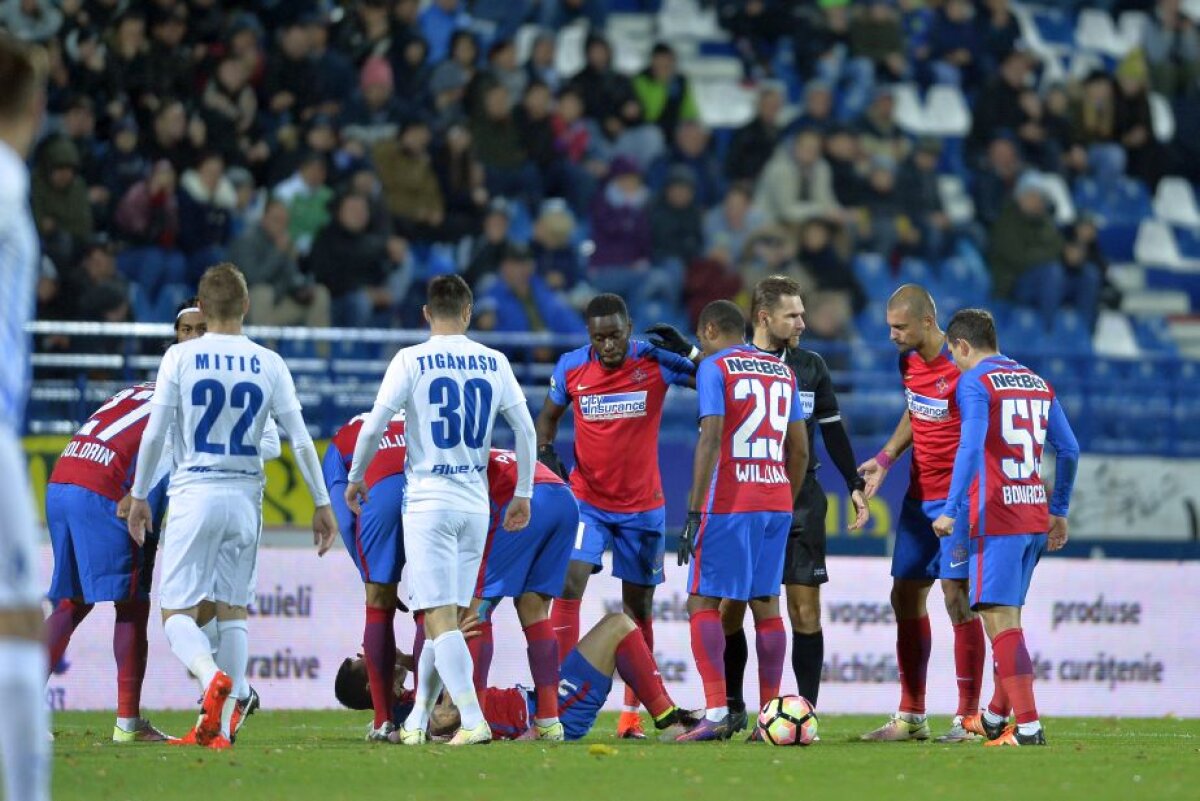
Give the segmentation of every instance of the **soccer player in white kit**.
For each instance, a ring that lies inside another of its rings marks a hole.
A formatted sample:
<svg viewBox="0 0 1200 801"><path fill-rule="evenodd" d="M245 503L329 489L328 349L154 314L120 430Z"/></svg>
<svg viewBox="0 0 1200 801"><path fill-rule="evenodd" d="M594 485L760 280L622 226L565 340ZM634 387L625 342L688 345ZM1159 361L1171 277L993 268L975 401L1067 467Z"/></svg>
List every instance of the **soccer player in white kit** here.
<svg viewBox="0 0 1200 801"><path fill-rule="evenodd" d="M208 328L205 336L170 347L160 363L150 417L141 443L129 517L130 534L140 545L151 520L147 497L154 470L145 468L158 464L168 430L174 425L176 462L169 485L170 513L163 535L160 599L165 631L173 652L198 680L204 693L201 718L181 743L228 749L236 699L248 695L246 672L248 652L246 620L260 531L263 465L260 447L268 415L273 416L291 439L299 470L314 500L313 532L320 555L327 551L338 534L314 444L304 423L293 380L281 356L244 337L241 323L250 304L243 274L230 263L209 268L200 281L198 302ZM215 661L208 640L196 623L199 605L207 598L215 599L220 640Z"/></svg>
<svg viewBox="0 0 1200 801"><path fill-rule="evenodd" d="M472 660L458 623L459 612L471 603L489 525L490 508L486 475L495 417L501 413L514 431L518 468L517 487L503 524L508 532L523 529L529 522L535 463L535 430L522 391L505 356L465 337L471 320L473 297L466 283L457 274L432 278L424 313L432 334L427 342L400 350L388 366L373 409L361 427L345 493L347 504L358 515L361 502L369 503L362 479L391 417L403 411L407 417L406 496L402 516L412 609L425 611L426 644L417 667L417 693L414 709L397 734L400 742L412 745L426 743L429 714L444 684L462 714L461 727L450 741L451 746L490 742L491 735L474 690ZM537 722L548 732L562 738L561 723L555 718Z"/></svg>
<svg viewBox="0 0 1200 801"><path fill-rule="evenodd" d="M23 424L30 372L30 342L23 328L33 315L39 248L37 233L29 209L29 175L25 161L41 121L45 69L44 58L6 34L0 33L0 354L0 462L0 514L0 670L0 761L4 776L5 798L9 801L43 801L49 798L50 769L49 718L43 690L47 666L33 508L19 435Z"/></svg>

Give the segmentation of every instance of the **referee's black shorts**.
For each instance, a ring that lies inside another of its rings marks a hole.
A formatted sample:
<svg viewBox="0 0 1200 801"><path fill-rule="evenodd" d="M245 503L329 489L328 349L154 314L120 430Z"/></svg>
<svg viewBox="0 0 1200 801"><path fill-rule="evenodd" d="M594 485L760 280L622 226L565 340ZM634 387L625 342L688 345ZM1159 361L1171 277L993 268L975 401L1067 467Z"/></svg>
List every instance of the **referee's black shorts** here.
<svg viewBox="0 0 1200 801"><path fill-rule="evenodd" d="M804 482L799 498L798 507L788 539L783 576L783 584L788 585L818 586L828 581L826 565L826 525L827 499L814 474L810 472Z"/></svg>

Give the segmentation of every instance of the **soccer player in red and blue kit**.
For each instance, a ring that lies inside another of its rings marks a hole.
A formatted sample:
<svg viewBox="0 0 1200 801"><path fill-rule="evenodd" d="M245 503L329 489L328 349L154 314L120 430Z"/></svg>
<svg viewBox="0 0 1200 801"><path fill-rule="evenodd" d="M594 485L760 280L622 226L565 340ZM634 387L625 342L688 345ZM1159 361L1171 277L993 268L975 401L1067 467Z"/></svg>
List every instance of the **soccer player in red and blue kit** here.
<svg viewBox="0 0 1200 801"><path fill-rule="evenodd" d="M891 600L897 623L897 656L901 693L899 709L886 724L862 736L864 740L883 741L924 740L931 736L926 716L926 682L932 639L926 599L935 580L940 579L946 608L954 627L954 651L959 705L950 731L938 738L938 742L962 742L979 739L962 726L962 719L978 710L986 647L983 626L968 601L968 546L965 520L950 537L938 540L931 522L944 512L959 435L959 411L955 393L960 374L937 322L936 305L926 289L911 284L899 287L888 301L887 316L891 339L900 352L899 367L908 405L892 437L875 457L861 465L868 499L874 494L894 461L911 445L913 449L910 484L897 525L891 572L893 577Z"/></svg>
<svg viewBox="0 0 1200 801"><path fill-rule="evenodd" d="M938 536L949 537L963 518L970 521L970 601L980 614L992 644L995 670L995 692L983 715L969 715L964 725L989 739L988 746L1046 745L1034 698L1032 666L1021 626L1021 613L1033 572L1043 552L1060 549L1067 541L1069 503L1079 456L1078 443L1051 386L1040 376L999 353L995 322L986 310L970 309L957 312L947 326L947 338L956 363L963 374L956 390L963 426L945 511L932 525ZM1040 473L1046 441L1056 452L1055 484L1049 500ZM1010 710L1015 714L1015 725L1006 726Z"/></svg>
<svg viewBox="0 0 1200 801"><path fill-rule="evenodd" d="M665 550L665 504L659 473L657 447L664 398L670 385L694 386L695 365L684 357L631 338L632 326L625 302L618 295L602 294L594 297L584 310L591 344L561 356L536 425L539 459L562 473L553 444L561 418L572 401L575 405L575 466L569 482L579 504L582 528L576 541L562 594L551 615L561 656L570 652L579 638L579 606L591 574L601 569L604 550L612 548L612 574L623 581L624 610L637 624L653 652L652 604L655 587L663 581L663 558ZM617 733L623 737L644 737L633 692L627 689Z"/></svg>
<svg viewBox="0 0 1200 801"><path fill-rule="evenodd" d="M370 684L375 718L366 739L385 742L394 728L392 718L395 651L394 617L398 606L397 589L405 562L401 517L406 481L404 474L405 450L404 419L399 414L390 421L381 439L378 455L369 466L363 481L370 492L360 515L354 515L345 503L344 492L360 429L365 418L365 414L353 418L339 429L331 440L323 462L324 479L345 546L359 571L365 587L365 616L363 648Z"/></svg>
<svg viewBox="0 0 1200 801"><path fill-rule="evenodd" d="M692 651L704 686L706 713L699 725L678 737L682 741L727 739L734 733L727 703L724 660L725 636L720 610L721 599L748 602L756 622L780 617L779 597L793 506L806 477L808 446L805 419L792 369L778 358L745 343L746 320L738 306L722 299L706 305L698 320L698 338L706 358L698 367L696 381L699 398L700 437L696 447L687 523L679 553L680 565L692 560L688 581ZM779 648L773 664L759 666L761 703L779 695L785 648Z"/></svg>

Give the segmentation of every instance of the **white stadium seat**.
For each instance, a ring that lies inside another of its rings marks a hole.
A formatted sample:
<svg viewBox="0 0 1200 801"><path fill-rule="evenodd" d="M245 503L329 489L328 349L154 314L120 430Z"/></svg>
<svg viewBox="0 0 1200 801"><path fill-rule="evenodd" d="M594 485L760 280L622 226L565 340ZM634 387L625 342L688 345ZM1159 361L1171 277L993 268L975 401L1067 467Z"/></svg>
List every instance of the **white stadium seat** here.
<svg viewBox="0 0 1200 801"><path fill-rule="evenodd" d="M892 85L894 101L894 118L897 125L904 130L917 135L925 134L925 113L915 85L908 83Z"/></svg>
<svg viewBox="0 0 1200 801"><path fill-rule="evenodd" d="M949 85L940 84L932 87L926 98L924 116L926 133L937 136L964 136L971 130L972 118L971 113L959 88Z"/></svg>
<svg viewBox="0 0 1200 801"><path fill-rule="evenodd" d="M1186 179L1179 177L1164 177L1159 184L1154 199L1154 212L1157 217L1175 225L1190 227L1200 227L1200 214L1193 188Z"/></svg>
<svg viewBox="0 0 1200 801"><path fill-rule="evenodd" d="M588 31L587 23L577 23L563 28L558 34L555 61L555 67L559 74L565 76L572 76L581 70L585 63L584 44Z"/></svg>
<svg viewBox="0 0 1200 801"><path fill-rule="evenodd" d="M1067 225L1073 223L1077 216L1070 190L1062 176L1054 173L1041 173L1040 175L1044 188L1050 196L1055 208L1056 223L1060 225Z"/></svg>
<svg viewBox="0 0 1200 801"><path fill-rule="evenodd" d="M1186 263L1181 255L1173 233L1168 223L1155 219L1144 221L1140 224L1134 246L1134 256L1137 261L1143 264L1177 269L1185 267Z"/></svg>
<svg viewBox="0 0 1200 801"><path fill-rule="evenodd" d="M1118 33L1111 17L1107 11L1096 9L1082 9L1078 17L1075 35L1077 45L1081 48L1098 52L1115 57L1123 56L1130 49L1130 45Z"/></svg>
<svg viewBox="0 0 1200 801"><path fill-rule="evenodd" d="M1155 138L1161 142L1168 142L1174 139L1176 124L1173 110L1169 101L1163 95L1156 93L1150 93L1150 103L1152 118L1152 125Z"/></svg>

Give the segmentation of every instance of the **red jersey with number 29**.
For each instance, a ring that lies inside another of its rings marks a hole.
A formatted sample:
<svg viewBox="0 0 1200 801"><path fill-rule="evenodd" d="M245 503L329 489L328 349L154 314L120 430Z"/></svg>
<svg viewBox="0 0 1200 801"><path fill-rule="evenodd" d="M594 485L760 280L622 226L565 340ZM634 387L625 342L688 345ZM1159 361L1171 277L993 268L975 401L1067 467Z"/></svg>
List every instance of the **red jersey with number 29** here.
<svg viewBox="0 0 1200 801"><path fill-rule="evenodd" d="M959 444L960 416L956 395L960 374L946 346L931 362L926 362L917 351L910 351L900 356L899 365L912 429L913 447L908 497L922 501L943 500L948 497L956 452Z"/></svg>
<svg viewBox="0 0 1200 801"><path fill-rule="evenodd" d="M150 400L154 396L155 384L150 382L133 386L117 393L100 406L70 440L53 468L49 481L83 487L118 502L128 493L133 482L141 440L151 411Z"/></svg>
<svg viewBox="0 0 1200 801"><path fill-rule="evenodd" d="M699 417L720 416L724 418L720 454L705 498L704 511L714 514L767 511L791 512L793 508L791 485L786 466L785 442L789 424L807 419L798 398L794 372L780 358L744 345L724 350L704 360L698 368L696 379L699 398Z"/></svg>

